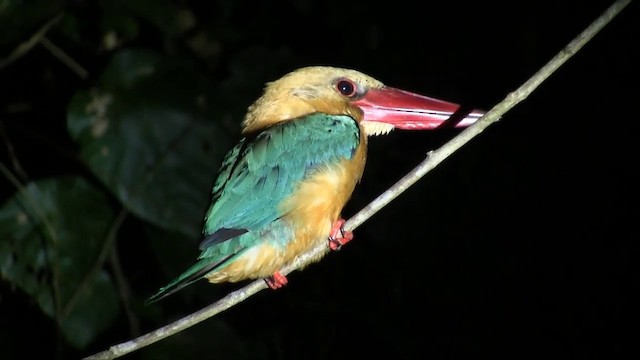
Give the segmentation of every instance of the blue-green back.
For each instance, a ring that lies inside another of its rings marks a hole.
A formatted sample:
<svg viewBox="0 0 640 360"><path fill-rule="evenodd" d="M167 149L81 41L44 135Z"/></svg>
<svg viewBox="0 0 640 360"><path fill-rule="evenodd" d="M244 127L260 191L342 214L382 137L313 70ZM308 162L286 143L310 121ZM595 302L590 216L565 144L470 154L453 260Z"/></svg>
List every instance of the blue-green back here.
<svg viewBox="0 0 640 360"><path fill-rule="evenodd" d="M282 216L279 206L281 202L291 196L298 183L322 166L334 164L344 159L351 159L360 140L359 127L351 117L316 113L302 118L277 124L256 135L253 139L245 138L227 154L213 188L212 204L206 215L203 231L205 238L201 246L202 250L226 240L226 236L245 238L250 238L245 232L259 232Z"/></svg>
<svg viewBox="0 0 640 360"><path fill-rule="evenodd" d="M199 279L211 271L230 263L238 256L251 247L268 241L275 246L285 246L293 237L293 229L283 222L280 204L294 193L297 184L324 166L330 166L344 159L351 159L360 141L358 124L350 117L316 113L297 119L276 124L257 134L243 138L226 156L213 187L211 205L206 214L203 229L203 240L200 246L201 252L196 263L152 296L147 302L156 301L173 293Z"/></svg>

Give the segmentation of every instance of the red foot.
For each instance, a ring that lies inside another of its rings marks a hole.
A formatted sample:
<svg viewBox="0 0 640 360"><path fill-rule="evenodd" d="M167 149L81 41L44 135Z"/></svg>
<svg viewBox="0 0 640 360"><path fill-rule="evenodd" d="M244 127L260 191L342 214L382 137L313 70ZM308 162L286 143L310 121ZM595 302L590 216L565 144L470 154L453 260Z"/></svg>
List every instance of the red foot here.
<svg viewBox="0 0 640 360"><path fill-rule="evenodd" d="M345 220L343 219L338 219L333 225L332 229L329 236L329 246L331 250L339 250L342 246L348 242L353 239L353 233L350 231L345 231L343 227Z"/></svg>
<svg viewBox="0 0 640 360"><path fill-rule="evenodd" d="M272 289L278 289L284 286L288 283L288 279L277 271L270 277L264 279L268 286Z"/></svg>

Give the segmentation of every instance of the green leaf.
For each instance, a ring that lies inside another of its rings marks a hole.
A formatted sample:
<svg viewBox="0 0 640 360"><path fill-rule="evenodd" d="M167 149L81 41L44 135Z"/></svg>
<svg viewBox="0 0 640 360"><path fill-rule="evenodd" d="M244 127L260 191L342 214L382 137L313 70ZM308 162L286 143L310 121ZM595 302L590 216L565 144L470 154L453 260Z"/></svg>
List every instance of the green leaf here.
<svg viewBox="0 0 640 360"><path fill-rule="evenodd" d="M118 303L117 292L108 274L100 269L94 274L90 273L94 267L114 218L113 211L107 206L107 198L83 179L76 177L62 177L29 183L24 189L6 202L0 209L0 272L3 278L20 288L34 299L42 311L56 320L68 342L79 348L85 347L104 329L113 321L118 313Z"/></svg>
<svg viewBox="0 0 640 360"><path fill-rule="evenodd" d="M96 275L89 286L85 286L77 291L79 291L75 305L64 318L61 324L62 331L73 345L79 348L83 348L90 343L98 335L100 330L107 328L115 319L119 311L119 300L117 295L117 291L109 274L105 271L101 269Z"/></svg>
<svg viewBox="0 0 640 360"><path fill-rule="evenodd" d="M231 146L228 136L216 122L210 120L223 117L211 111L211 99L215 98L213 89L204 76L196 71L192 63L178 59L166 58L151 52L127 50L115 55L101 77L96 90L78 92L72 100L68 113L68 129L71 136L80 146L80 156L97 176L118 198L130 212L162 228L179 232L192 237L198 236L208 201L215 174L224 154Z"/></svg>

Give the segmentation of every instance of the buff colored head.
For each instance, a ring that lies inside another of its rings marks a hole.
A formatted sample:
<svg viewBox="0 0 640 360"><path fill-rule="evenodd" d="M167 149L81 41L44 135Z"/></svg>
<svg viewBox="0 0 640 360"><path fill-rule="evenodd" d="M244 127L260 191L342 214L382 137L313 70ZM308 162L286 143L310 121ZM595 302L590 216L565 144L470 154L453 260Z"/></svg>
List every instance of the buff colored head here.
<svg viewBox="0 0 640 360"><path fill-rule="evenodd" d="M436 129L458 109L460 105L389 87L372 77L355 70L323 66L312 66L298 69L266 85L263 95L250 107L243 123L243 132L248 133L256 131L282 121L294 120L305 115L316 112L338 115L348 115L358 122L366 135L376 135L385 134L395 128L414 130ZM480 111L473 111L456 126L468 126L484 114Z"/></svg>

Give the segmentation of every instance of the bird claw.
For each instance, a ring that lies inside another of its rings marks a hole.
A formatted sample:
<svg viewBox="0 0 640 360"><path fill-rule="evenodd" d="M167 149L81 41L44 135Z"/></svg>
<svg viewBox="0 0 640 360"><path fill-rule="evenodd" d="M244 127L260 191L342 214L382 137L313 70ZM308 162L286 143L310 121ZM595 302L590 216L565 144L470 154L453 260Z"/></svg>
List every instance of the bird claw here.
<svg viewBox="0 0 640 360"><path fill-rule="evenodd" d="M344 226L345 220L343 219L338 219L333 225L333 226L328 239L329 241L329 245L330 249L335 251L340 250L341 247L348 242L353 239L353 232L344 230Z"/></svg>
<svg viewBox="0 0 640 360"><path fill-rule="evenodd" d="M269 287L270 288L274 290L278 289L288 284L288 279L278 271L276 271L273 275L264 279L264 280Z"/></svg>

